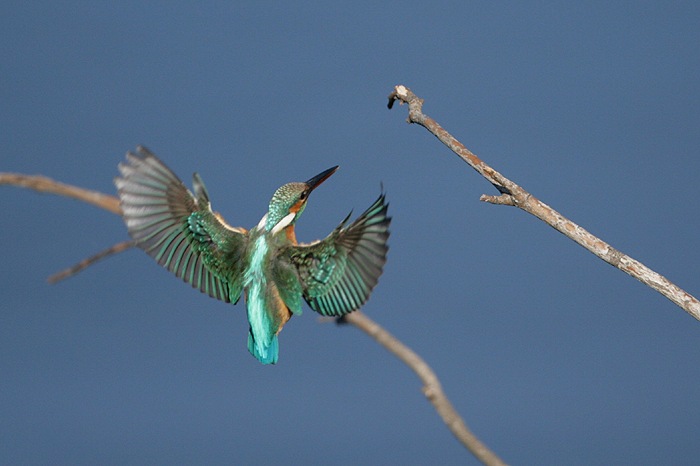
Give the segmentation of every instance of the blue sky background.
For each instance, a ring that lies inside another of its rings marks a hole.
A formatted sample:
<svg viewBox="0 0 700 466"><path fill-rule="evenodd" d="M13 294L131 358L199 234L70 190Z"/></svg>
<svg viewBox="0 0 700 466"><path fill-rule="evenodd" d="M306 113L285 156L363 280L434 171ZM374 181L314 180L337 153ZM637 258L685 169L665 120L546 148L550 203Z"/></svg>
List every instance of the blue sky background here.
<svg viewBox="0 0 700 466"><path fill-rule="evenodd" d="M386 109L386 97L396 84L405 84L426 100L424 109L485 161L570 218L694 294L700 294L698 179L700 172L700 6L695 2L521 2L273 3L199 2L3 2L0 9L0 171L41 173L61 181L114 194L118 162L137 144L146 144L190 185L192 171L201 172L216 208L234 225L256 225L275 189L286 182L304 180L335 164L342 168L313 195L296 232L302 242L325 236L353 207L358 214L376 198L383 181L393 218L388 266L364 311L424 357L435 369L453 403L477 435L506 461L516 464L696 464L700 453L700 323L657 293L601 261L539 221L516 209L479 203L479 195L496 191L421 127L405 125L406 107ZM2 261L0 275L0 464L121 464L128 463L271 464L475 464L423 397L416 376L359 330L321 323L310 309L284 327L279 365L265 368L247 353L245 311L203 296L167 273L139 250L120 254L55 287L45 277L127 237L120 218L76 201L3 186L0 191Z"/></svg>

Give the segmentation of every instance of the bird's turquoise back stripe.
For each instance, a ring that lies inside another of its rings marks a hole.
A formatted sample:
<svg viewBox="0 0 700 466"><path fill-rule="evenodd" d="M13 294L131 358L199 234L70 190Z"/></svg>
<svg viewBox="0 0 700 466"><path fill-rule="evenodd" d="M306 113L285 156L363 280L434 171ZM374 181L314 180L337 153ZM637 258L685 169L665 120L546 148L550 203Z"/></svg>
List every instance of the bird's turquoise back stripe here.
<svg viewBox="0 0 700 466"><path fill-rule="evenodd" d="M253 354L262 362L277 358L278 346L273 344L276 339L275 331L267 307L267 278L264 272L264 268L266 264L269 247L265 236L261 235L255 240L249 265L244 274L244 288L248 289L247 298L248 317L254 349Z"/></svg>

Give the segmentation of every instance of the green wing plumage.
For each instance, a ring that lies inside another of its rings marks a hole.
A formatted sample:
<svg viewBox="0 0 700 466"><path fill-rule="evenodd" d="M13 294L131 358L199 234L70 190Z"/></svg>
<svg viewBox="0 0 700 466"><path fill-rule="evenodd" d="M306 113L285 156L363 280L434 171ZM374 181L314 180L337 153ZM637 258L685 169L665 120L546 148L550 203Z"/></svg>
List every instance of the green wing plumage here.
<svg viewBox="0 0 700 466"><path fill-rule="evenodd" d="M303 289L303 296L311 308L322 315L331 316L340 316L356 310L365 303L383 270L388 249L389 225L391 220L387 215L388 205L385 201L385 197L382 193L377 200L359 217L345 229L349 216L324 240L309 244L290 247L290 258L297 268Z"/></svg>
<svg viewBox="0 0 700 466"><path fill-rule="evenodd" d="M200 176L194 175L194 196L185 186L180 179L153 154L143 147L138 147L135 153L127 153L127 162L119 165L121 176L115 179L124 219L130 234L137 244L159 263L177 276L210 296L225 302L238 302L242 289L243 255L247 238L245 230L228 226L211 210L208 194Z"/></svg>

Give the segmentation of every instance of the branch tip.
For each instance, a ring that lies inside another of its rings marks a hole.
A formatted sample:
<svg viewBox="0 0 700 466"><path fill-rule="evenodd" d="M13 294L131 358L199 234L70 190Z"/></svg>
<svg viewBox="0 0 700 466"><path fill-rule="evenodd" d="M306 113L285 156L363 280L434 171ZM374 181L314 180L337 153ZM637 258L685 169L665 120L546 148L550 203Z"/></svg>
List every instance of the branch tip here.
<svg viewBox="0 0 700 466"><path fill-rule="evenodd" d="M416 96L411 91L411 90L403 85L397 85L388 97L389 101L387 105L389 109L393 108L394 102L398 100L401 105L404 103L411 104ZM418 99L418 100L422 103L422 99Z"/></svg>

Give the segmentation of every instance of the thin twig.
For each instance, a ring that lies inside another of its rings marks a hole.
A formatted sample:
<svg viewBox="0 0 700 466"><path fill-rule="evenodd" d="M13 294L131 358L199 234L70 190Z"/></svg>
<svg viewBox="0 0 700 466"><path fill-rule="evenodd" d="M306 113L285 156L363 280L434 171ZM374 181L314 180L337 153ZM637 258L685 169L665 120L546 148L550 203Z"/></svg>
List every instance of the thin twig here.
<svg viewBox="0 0 700 466"><path fill-rule="evenodd" d="M49 276L47 280L49 283L54 284L78 273L102 259L107 257L124 251L134 246L135 242L133 240L118 243L68 268Z"/></svg>
<svg viewBox="0 0 700 466"><path fill-rule="evenodd" d="M504 465L505 463L472 433L445 394L437 376L428 364L416 353L383 328L359 310L342 317L342 320L355 326L366 333L407 365L416 373L423 383L423 393L432 404L454 436L484 464L489 465Z"/></svg>
<svg viewBox="0 0 700 466"><path fill-rule="evenodd" d="M423 391L457 439L463 444L481 461L488 466L499 466L505 464L502 460L481 443L467 427L443 391L436 375L423 359L376 323L358 311L347 315L344 319L376 340L405 363L420 377L424 384ZM0 184L12 185L49 193L70 197L87 202L121 216L118 199L116 197L60 183L45 177L6 173L0 173ZM104 257L127 249L133 245L131 241L115 245L80 263L49 278L50 281L54 282L79 272Z"/></svg>
<svg viewBox="0 0 700 466"><path fill-rule="evenodd" d="M657 291L680 307L697 320L700 320L700 301L696 298L640 262L621 252L562 215L486 164L443 128L433 119L422 113L423 99L418 98L409 88L399 84L389 96L389 108L392 108L394 101L408 104L409 108L408 122L419 124L425 128L494 186L502 194L498 196L482 195L480 199L485 202L501 205L509 205L517 207L533 215L585 248L600 258Z"/></svg>

